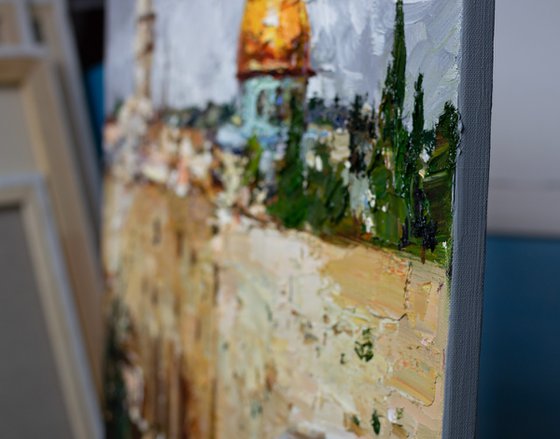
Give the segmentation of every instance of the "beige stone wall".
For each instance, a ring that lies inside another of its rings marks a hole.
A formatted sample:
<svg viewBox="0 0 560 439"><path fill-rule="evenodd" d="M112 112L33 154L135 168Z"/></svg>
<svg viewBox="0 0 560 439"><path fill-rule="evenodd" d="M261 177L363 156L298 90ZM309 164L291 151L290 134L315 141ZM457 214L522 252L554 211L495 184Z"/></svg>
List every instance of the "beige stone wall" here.
<svg viewBox="0 0 560 439"><path fill-rule="evenodd" d="M182 199L148 183L129 184L108 176L106 187L104 258L113 297L123 303L128 312L128 337L124 346L131 364L125 372L129 393L130 412L145 430L145 437L155 437L156 425L169 437L216 438L440 438L443 408L444 352L447 340L448 300L445 268L400 253L347 242L328 242L305 232L287 232L240 217L218 230L211 224L212 206L195 192ZM371 423L373 413L380 424L380 435L375 434Z"/></svg>
<svg viewBox="0 0 560 439"><path fill-rule="evenodd" d="M197 437L206 438L212 437L216 357L215 308L216 272L208 244L212 231L207 225L210 206L205 200L192 198L188 204L153 185L133 186L107 178L106 183L104 253L106 272L112 292L111 300L123 304L128 314L119 322L112 322L125 340L123 346L130 364L124 371L127 386L129 411L133 420L145 433L145 438L156 438L158 431L164 431L169 438Z"/></svg>

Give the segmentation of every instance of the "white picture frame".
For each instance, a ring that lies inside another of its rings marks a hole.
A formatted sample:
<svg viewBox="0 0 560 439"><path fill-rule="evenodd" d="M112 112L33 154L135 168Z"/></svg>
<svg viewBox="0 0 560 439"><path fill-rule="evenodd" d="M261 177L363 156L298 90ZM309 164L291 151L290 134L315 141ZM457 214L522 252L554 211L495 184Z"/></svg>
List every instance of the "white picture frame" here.
<svg viewBox="0 0 560 439"><path fill-rule="evenodd" d="M67 111L57 79L55 66L42 47L0 47L0 86L18 103L19 111L13 110L11 115L14 120L6 124L4 136L11 137L20 144L5 144L0 151L0 176L9 176L20 173L37 172L44 177L51 198L58 231L84 335L85 344L98 391L101 395L101 373L103 350L103 327L102 308L103 286L99 255L95 237L95 228L89 211L67 116ZM9 109L12 104L8 101L4 106Z"/></svg>
<svg viewBox="0 0 560 439"><path fill-rule="evenodd" d="M0 208L15 208L20 211L28 248L41 306L41 312L44 317L46 331L60 384L71 432L73 438L103 438L103 423L90 367L84 347L82 332L79 323L61 246L54 219L44 178L37 174L30 173L11 176L0 176ZM30 274L21 272L22 277ZM50 434L55 432L44 432Z"/></svg>

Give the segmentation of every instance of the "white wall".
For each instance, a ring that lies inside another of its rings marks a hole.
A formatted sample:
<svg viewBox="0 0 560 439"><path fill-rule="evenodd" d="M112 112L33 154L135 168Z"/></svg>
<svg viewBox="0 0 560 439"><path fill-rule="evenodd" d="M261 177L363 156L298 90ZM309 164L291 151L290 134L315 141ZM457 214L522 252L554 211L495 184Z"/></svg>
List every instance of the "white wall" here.
<svg viewBox="0 0 560 439"><path fill-rule="evenodd" d="M490 232L513 234L560 235L560 27L557 22L560 15L560 0L496 0L495 62L494 69L494 97L488 226Z"/></svg>

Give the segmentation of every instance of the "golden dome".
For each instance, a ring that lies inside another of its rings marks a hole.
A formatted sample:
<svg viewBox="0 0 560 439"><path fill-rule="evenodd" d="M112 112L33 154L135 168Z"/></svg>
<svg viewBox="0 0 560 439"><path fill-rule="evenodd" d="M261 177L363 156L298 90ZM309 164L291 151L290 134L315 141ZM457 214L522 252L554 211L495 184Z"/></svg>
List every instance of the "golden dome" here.
<svg viewBox="0 0 560 439"><path fill-rule="evenodd" d="M255 75L268 74L276 76L308 76L312 74L310 66L310 27L307 12L303 0L247 0L240 36L238 56L238 78L245 79Z"/></svg>

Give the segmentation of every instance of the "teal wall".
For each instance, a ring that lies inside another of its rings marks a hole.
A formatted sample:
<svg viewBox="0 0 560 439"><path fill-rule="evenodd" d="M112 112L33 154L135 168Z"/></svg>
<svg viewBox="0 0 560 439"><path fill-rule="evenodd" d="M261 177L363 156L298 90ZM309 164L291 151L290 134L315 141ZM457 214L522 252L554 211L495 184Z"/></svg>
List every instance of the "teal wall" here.
<svg viewBox="0 0 560 439"><path fill-rule="evenodd" d="M479 396L479 430L478 439L560 438L560 240L552 240L521 238L489 237L487 244L487 254Z"/></svg>
<svg viewBox="0 0 560 439"><path fill-rule="evenodd" d="M95 139L96 151L98 159L101 163L102 149L102 132L105 115L104 114L104 94L103 90L104 84L104 72L103 65L100 64L90 68L85 72L84 81L90 119Z"/></svg>

